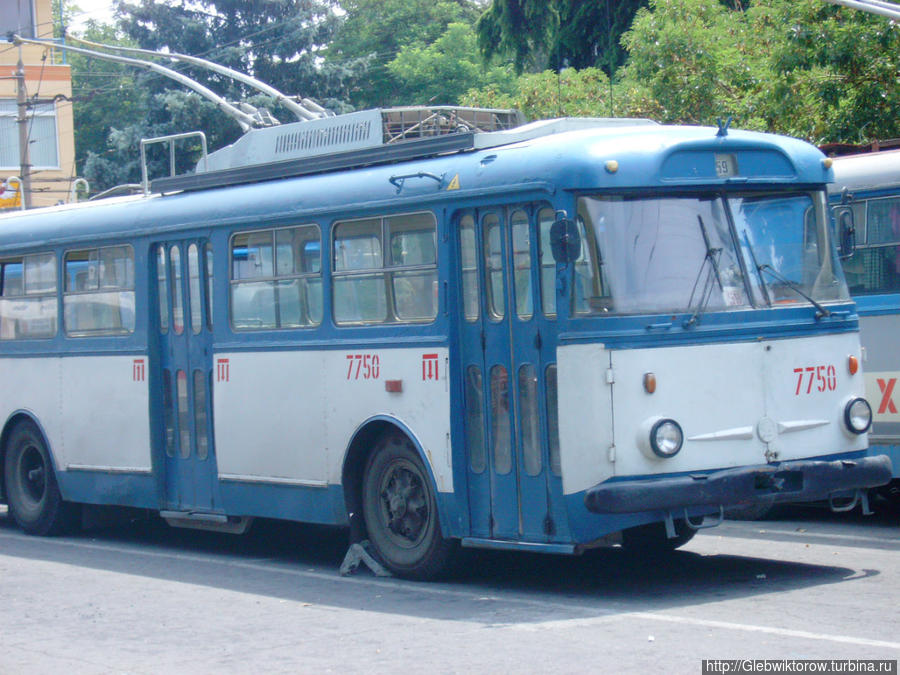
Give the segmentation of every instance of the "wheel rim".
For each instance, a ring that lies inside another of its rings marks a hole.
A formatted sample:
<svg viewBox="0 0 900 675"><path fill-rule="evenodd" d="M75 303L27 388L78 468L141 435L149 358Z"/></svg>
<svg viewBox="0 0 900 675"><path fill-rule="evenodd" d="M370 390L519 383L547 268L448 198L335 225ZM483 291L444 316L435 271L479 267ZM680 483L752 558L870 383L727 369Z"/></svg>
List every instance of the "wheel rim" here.
<svg viewBox="0 0 900 675"><path fill-rule="evenodd" d="M418 468L406 459L396 459L388 465L382 475L379 487L380 516L384 526L384 531L394 544L405 549L411 549L421 544L428 534L431 517L430 501L424 478Z"/></svg>
<svg viewBox="0 0 900 675"><path fill-rule="evenodd" d="M19 482L22 487L23 498L34 506L40 504L46 493L46 477L47 473L43 455L35 445L28 445L21 453L19 461Z"/></svg>

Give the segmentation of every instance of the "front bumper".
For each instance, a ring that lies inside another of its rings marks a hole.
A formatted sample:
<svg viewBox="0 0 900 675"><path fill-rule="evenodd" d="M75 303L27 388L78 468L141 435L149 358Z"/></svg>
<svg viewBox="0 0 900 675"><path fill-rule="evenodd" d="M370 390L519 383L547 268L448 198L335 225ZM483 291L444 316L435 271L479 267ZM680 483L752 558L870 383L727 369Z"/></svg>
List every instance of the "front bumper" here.
<svg viewBox="0 0 900 675"><path fill-rule="evenodd" d="M723 470L707 474L696 474L658 479L628 480L605 482L588 489L585 495L585 505L589 511L602 514L615 513L619 514L697 506L730 506L760 503L813 501L825 499L835 492L884 485L892 479L892 466L888 456L881 455L850 460L826 461L801 460Z"/></svg>

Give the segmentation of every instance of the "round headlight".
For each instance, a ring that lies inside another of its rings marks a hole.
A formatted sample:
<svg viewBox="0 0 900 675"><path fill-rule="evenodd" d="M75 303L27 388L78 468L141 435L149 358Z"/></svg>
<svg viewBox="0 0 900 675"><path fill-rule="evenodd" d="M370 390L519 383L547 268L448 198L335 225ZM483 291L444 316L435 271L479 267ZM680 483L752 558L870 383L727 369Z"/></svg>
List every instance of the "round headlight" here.
<svg viewBox="0 0 900 675"><path fill-rule="evenodd" d="M662 458L670 458L677 454L681 449L683 442L683 433L679 424L673 420L669 419L663 419L656 422L652 427L650 433L650 445L654 454Z"/></svg>
<svg viewBox="0 0 900 675"><path fill-rule="evenodd" d="M845 407L844 416L845 425L849 431L855 434L860 434L864 433L870 428L872 421L872 412L871 407L865 399L861 398L854 398L849 401Z"/></svg>

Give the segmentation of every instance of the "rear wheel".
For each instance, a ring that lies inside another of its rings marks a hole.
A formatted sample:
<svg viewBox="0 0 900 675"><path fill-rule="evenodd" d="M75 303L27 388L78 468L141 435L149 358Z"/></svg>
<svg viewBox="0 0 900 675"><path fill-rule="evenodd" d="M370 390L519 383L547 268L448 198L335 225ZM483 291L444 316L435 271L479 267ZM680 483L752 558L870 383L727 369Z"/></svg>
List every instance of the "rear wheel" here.
<svg viewBox="0 0 900 675"><path fill-rule="evenodd" d="M399 576L416 579L428 579L439 575L448 568L455 546L453 542L442 537L434 495L428 475L422 462L408 438L399 433L390 433L381 437L368 460L363 481L362 506L369 540L382 561L390 571Z"/></svg>
<svg viewBox="0 0 900 675"><path fill-rule="evenodd" d="M74 523L75 507L63 501L56 481L49 452L39 430L30 422L22 422L15 427L7 441L4 467L7 498L10 513L21 528L27 533L37 535L57 534L67 529Z"/></svg>
<svg viewBox="0 0 900 675"><path fill-rule="evenodd" d="M623 540L622 545L628 552L642 554L659 554L673 551L690 541L696 533L695 529L690 527L682 520L674 520L676 536L668 539L664 522L651 523L627 529L622 532Z"/></svg>

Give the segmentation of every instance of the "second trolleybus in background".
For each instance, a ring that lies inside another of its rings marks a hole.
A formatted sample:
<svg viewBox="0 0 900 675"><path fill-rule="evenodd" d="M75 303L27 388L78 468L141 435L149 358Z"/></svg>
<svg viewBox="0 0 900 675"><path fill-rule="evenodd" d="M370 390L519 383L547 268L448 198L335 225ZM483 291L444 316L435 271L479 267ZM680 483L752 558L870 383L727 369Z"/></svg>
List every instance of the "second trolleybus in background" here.
<svg viewBox="0 0 900 675"><path fill-rule="evenodd" d="M853 212L855 227L855 240L852 255L843 262L849 289L855 299L860 317L860 335L863 347L867 397L873 404L873 424L870 435L871 454L888 454L894 467L893 481L882 491L894 504L900 503L900 389L896 386L900 378L900 149L838 157L834 159L835 183L829 186L833 205Z"/></svg>
<svg viewBox="0 0 900 675"><path fill-rule="evenodd" d="M241 530L253 516L348 526L396 574L425 579L444 570L457 545L567 553L618 543L638 548L673 549L732 505L822 499L837 491L884 484L892 475L888 458L865 456L871 411L864 397L857 317L834 246L825 188L833 173L819 150L790 138L712 128L669 127L638 120L556 120L515 126L503 111L401 109L365 112L254 131L206 159L203 172L153 181L152 194L11 215L0 222L0 412L3 495L15 520L29 533L60 531L81 504L117 504L154 510L174 524ZM449 121L454 133L386 144L404 114L419 133ZM249 166L243 155L259 157L258 141L277 163Z"/></svg>

